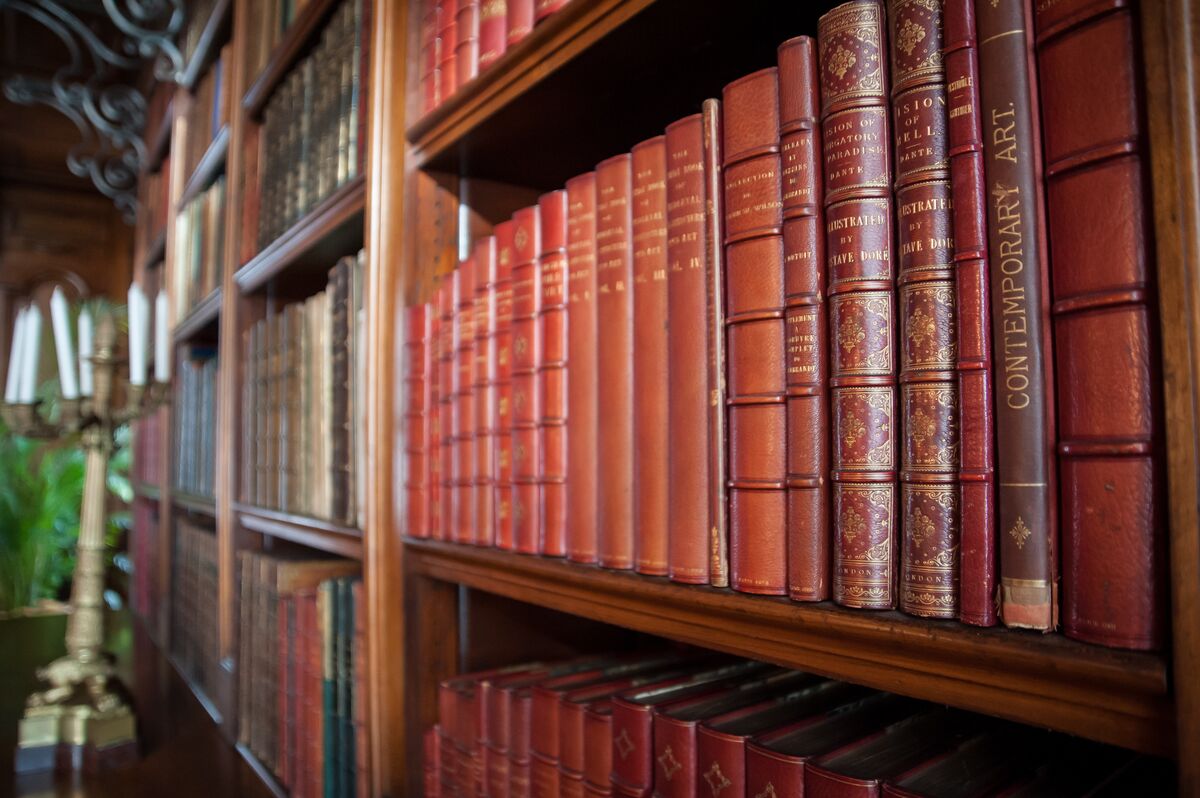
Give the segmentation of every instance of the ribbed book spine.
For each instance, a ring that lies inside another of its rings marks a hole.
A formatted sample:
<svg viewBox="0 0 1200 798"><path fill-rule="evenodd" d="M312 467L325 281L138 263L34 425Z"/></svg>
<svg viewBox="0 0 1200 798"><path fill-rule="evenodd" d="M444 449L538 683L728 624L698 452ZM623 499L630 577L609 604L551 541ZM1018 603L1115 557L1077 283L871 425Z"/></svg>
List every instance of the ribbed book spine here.
<svg viewBox="0 0 1200 798"><path fill-rule="evenodd" d="M430 436L430 367L429 363L430 315L428 305L408 307L403 313L405 337L402 372L405 386L404 427L405 431L404 454L405 510L403 516L405 533L411 537L425 538L430 536L429 513L429 489L431 482L429 470Z"/></svg>
<svg viewBox="0 0 1200 798"><path fill-rule="evenodd" d="M461 262L452 279L457 283L457 299L453 386L453 421L455 428L452 445L454 462L455 541L461 543L475 543L474 462L475 447L474 376L474 302L475 272L473 256Z"/></svg>
<svg viewBox="0 0 1200 798"><path fill-rule="evenodd" d="M538 201L541 224L541 244L538 258L541 286L541 301L539 319L542 352L539 362L537 387L540 407L539 430L539 492L540 552L549 556L565 556L568 519L566 505L568 444L567 429L569 410L567 399L568 365L568 317L566 289L568 261L567 250L567 192L560 190L543 195Z"/></svg>
<svg viewBox="0 0 1200 798"><path fill-rule="evenodd" d="M497 259L496 302L497 307L496 360L496 397L495 418L496 438L495 471L496 478L495 501L495 545L502 550L513 550L515 546L515 533L512 510L513 493L512 374L513 354L512 350L513 298L512 268L514 259L513 244L515 225L510 219L495 226Z"/></svg>
<svg viewBox="0 0 1200 798"><path fill-rule="evenodd" d="M479 72L480 48L479 36L480 32L480 0L458 0L456 15L456 28L457 36L455 53L456 75L456 85L461 87L476 77Z"/></svg>
<svg viewBox="0 0 1200 798"><path fill-rule="evenodd" d="M475 530L475 541L478 545L489 546L495 545L495 450L496 445L495 410L497 393L496 378L496 342L497 338L496 287L497 263L495 237L487 236L477 240L474 247L475 275L475 342L474 365L475 422L474 495L476 521Z"/></svg>
<svg viewBox="0 0 1200 798"><path fill-rule="evenodd" d="M507 49L507 6L505 0L481 0L480 13L479 58L479 67L481 72L501 57Z"/></svg>
<svg viewBox="0 0 1200 798"><path fill-rule="evenodd" d="M567 295L568 311L568 359L571 369L567 386L567 436L569 441L567 467L567 558L577 562L595 562L597 554L597 389L596 242L596 180L593 172L568 180L566 187L568 207L567 253L568 257Z"/></svg>
<svg viewBox="0 0 1200 798"><path fill-rule="evenodd" d="M454 484L454 405L455 341L458 327L455 317L457 302L457 282L452 273L444 277L439 292L439 302L442 332L438 366L441 397L439 410L440 442L442 471L441 520L442 540L457 541L458 516Z"/></svg>
<svg viewBox="0 0 1200 798"><path fill-rule="evenodd" d="M513 253L513 364L512 375L513 407L512 459L514 485L512 511L516 551L528 554L539 553L540 466L539 429L541 419L538 377L542 346L539 313L541 298L540 275L537 258L541 240L539 211L536 205L519 210L514 214Z"/></svg>

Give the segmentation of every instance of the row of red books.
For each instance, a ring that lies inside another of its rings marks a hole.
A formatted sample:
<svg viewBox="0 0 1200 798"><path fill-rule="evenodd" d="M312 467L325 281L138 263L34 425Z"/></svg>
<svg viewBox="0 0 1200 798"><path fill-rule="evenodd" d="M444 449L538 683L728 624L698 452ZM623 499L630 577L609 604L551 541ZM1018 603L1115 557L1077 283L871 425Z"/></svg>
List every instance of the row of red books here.
<svg viewBox="0 0 1200 798"><path fill-rule="evenodd" d="M1132 11L1075 0L1043 5L1034 17L1028 3L891 1L890 18L879 1L855 0L820 17L817 38L797 37L779 47L778 64L733 82L695 114L523 209L479 242L426 306L410 309L405 356L408 534L491 546L759 593L991 625L1054 629L1058 624L1059 551L1066 634L1090 642L1134 648L1159 648L1164 638L1161 427L1143 168ZM1040 81L1033 82L1035 21Z"/></svg>
<svg viewBox="0 0 1200 798"><path fill-rule="evenodd" d="M420 7L420 42L419 75L422 113L428 113L443 103L462 87L496 62L504 53L531 33L534 27L565 6L571 0L422 0Z"/></svg>
<svg viewBox="0 0 1200 798"><path fill-rule="evenodd" d="M525 796L632 796L733 798L922 796L941 798L1173 794L1171 764L1112 748L760 663L656 654L629 657L590 657L555 663L530 663L455 677L440 683L439 724L427 731L424 743L425 796Z"/></svg>

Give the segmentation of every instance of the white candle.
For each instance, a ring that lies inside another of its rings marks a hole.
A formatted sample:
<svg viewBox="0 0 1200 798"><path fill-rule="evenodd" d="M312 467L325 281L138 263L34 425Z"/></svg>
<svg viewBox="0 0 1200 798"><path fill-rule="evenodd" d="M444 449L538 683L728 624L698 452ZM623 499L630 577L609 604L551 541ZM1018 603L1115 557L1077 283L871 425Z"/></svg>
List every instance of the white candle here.
<svg viewBox="0 0 1200 798"><path fill-rule="evenodd" d="M136 282L129 287L128 298L129 342L129 380L132 385L143 386L146 381L146 350L144 293Z"/></svg>
<svg viewBox="0 0 1200 798"><path fill-rule="evenodd" d="M156 298L155 311L155 382L164 383L170 381L170 358L168 324L168 298L165 290L160 290Z"/></svg>
<svg viewBox="0 0 1200 798"><path fill-rule="evenodd" d="M19 394L19 401L27 404L33 402L36 394L40 351L42 320L40 309L35 305L31 305L27 312L26 327L23 338L22 369L21 382Z"/></svg>
<svg viewBox="0 0 1200 798"><path fill-rule="evenodd" d="M65 298L60 289L56 287L50 299L51 318L55 344L60 382L60 389L62 397L67 400L77 399L79 395L74 347L71 335L68 310Z"/></svg>
<svg viewBox="0 0 1200 798"><path fill-rule="evenodd" d="M14 323L12 343L8 366L8 372L6 377L5 402L10 404L19 402L24 341L24 333L26 326L26 311L23 307L18 313Z"/></svg>
<svg viewBox="0 0 1200 798"><path fill-rule="evenodd" d="M93 369L91 359L93 355L93 326L90 311L85 307L80 312L78 323L79 345L79 384L80 394L85 397L90 397L93 392Z"/></svg>

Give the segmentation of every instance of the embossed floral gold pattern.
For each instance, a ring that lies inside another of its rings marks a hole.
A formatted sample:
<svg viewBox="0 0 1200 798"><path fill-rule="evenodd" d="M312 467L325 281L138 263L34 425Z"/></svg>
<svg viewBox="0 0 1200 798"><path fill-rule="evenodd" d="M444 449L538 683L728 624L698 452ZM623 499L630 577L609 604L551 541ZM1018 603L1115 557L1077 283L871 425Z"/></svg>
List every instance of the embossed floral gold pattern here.
<svg viewBox="0 0 1200 798"><path fill-rule="evenodd" d="M906 19L898 34L897 41L898 46L906 53L904 54L911 56L914 49L926 36L926 31L920 26L916 24L910 19Z"/></svg>
<svg viewBox="0 0 1200 798"><path fill-rule="evenodd" d="M937 332L937 324L935 318L919 307L912 313L909 320L908 331L909 339L914 348L920 348L925 346L926 342L933 340Z"/></svg>
<svg viewBox="0 0 1200 798"><path fill-rule="evenodd" d="M849 543L853 543L854 539L864 532L866 527L866 522L862 515L853 509L847 509L843 512L841 527L844 539Z"/></svg>
<svg viewBox="0 0 1200 798"><path fill-rule="evenodd" d="M935 529L933 521L929 516L922 512L920 508L915 507L908 521L908 528L913 542L919 547L923 546L925 541L934 533Z"/></svg>
<svg viewBox="0 0 1200 798"><path fill-rule="evenodd" d="M853 353L856 347L866 339L866 333L861 324L851 315L846 314L841 316L839 327L839 344L842 350L847 353Z"/></svg>
<svg viewBox="0 0 1200 798"><path fill-rule="evenodd" d="M831 72L836 75L839 80L843 78L847 72L856 62L856 58L853 53L839 45L830 58L828 64Z"/></svg>
<svg viewBox="0 0 1200 798"><path fill-rule="evenodd" d="M1019 515L1013 525L1009 530L1008 533L1013 539L1019 550L1022 549L1032 532Z"/></svg>
<svg viewBox="0 0 1200 798"><path fill-rule="evenodd" d="M931 437L936 433L936 425L933 419L929 416L921 409L917 409L910 419L909 424L909 430L913 439L918 445L922 445Z"/></svg>
<svg viewBox="0 0 1200 798"><path fill-rule="evenodd" d="M851 415L845 418L843 425L843 432L842 439L845 446L852 447L866 431L866 427L862 420L856 416Z"/></svg>

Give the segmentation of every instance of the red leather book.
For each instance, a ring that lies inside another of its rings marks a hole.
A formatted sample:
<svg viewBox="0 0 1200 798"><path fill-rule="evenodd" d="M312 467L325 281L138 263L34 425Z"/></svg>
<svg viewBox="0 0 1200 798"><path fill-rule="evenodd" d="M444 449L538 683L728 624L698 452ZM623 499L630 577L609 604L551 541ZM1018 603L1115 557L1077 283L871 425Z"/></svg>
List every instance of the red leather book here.
<svg viewBox="0 0 1200 798"><path fill-rule="evenodd" d="M634 532L633 387L631 194L632 185L631 155L622 154L601 162L596 168L597 204L596 233L597 324L598 494L597 544L599 564L607 568L628 569L633 567Z"/></svg>
<svg viewBox="0 0 1200 798"><path fill-rule="evenodd" d="M578 690L572 691L560 697L558 712L559 738L557 766L561 774L581 781L583 775L585 752L585 717L589 706L598 702L610 702L614 695L643 684L659 682L656 676L642 677L628 676ZM582 790L582 785L577 789Z"/></svg>
<svg viewBox="0 0 1200 798"><path fill-rule="evenodd" d="M457 47L458 39L456 13L457 9L457 0L442 0L438 4L440 9L438 16L440 28L438 35L439 44L438 49L439 54L438 73L440 81L440 95L439 102L444 102L457 91Z"/></svg>
<svg viewBox="0 0 1200 798"><path fill-rule="evenodd" d="M503 55L507 48L507 7L506 0L481 0L479 42L479 68L482 72Z"/></svg>
<svg viewBox="0 0 1200 798"><path fill-rule="evenodd" d="M538 366L539 420L539 494L540 550L543 555L562 556L566 554L567 514L568 401L567 392L568 377L567 242L567 192L560 190L541 195L538 205L541 224L541 241L538 258L541 289L539 316L541 355Z"/></svg>
<svg viewBox="0 0 1200 798"><path fill-rule="evenodd" d="M442 374L449 388L443 408L443 422L447 424L445 436L447 511L446 518L448 539L457 542L466 542L463 537L464 527L463 493L460 489L460 481L464 478L463 465L459 443L463 429L463 419L459 411L463 403L461 395L461 354L462 330L464 319L460 309L462 290L462 269L460 264L449 276L448 302L449 307L447 349L442 366Z"/></svg>
<svg viewBox="0 0 1200 798"><path fill-rule="evenodd" d="M634 505L635 515L634 567L637 572L649 575L666 575L668 555L668 511L667 454L669 447L668 426L667 293L667 215L665 138L658 136L632 147L632 204L631 223L633 251L633 356Z"/></svg>
<svg viewBox="0 0 1200 798"><path fill-rule="evenodd" d="M532 30L535 21L534 0L507 0L507 45L510 49L529 34Z"/></svg>
<svg viewBox="0 0 1200 798"><path fill-rule="evenodd" d="M613 700L605 700L590 704L585 711L584 724L584 741L583 778L588 794L613 795L611 776L613 771Z"/></svg>
<svg viewBox="0 0 1200 798"><path fill-rule="evenodd" d="M496 308L496 286L497 268L496 245L494 236L487 236L476 240L473 256L475 265L475 350L474 354L475 432L474 472L475 544L485 546L495 546L495 493L496 403L497 399L496 368L497 317Z"/></svg>
<svg viewBox="0 0 1200 798"><path fill-rule="evenodd" d="M1049 318L1049 263L1047 259L1041 142L1033 48L1032 0L999 4L976 2L981 104L984 123L984 173L988 187L988 255L990 263L993 341L997 357L995 415L998 446L997 471L997 512L1000 543L1000 616L1005 625L1049 631L1057 625L1057 539L1053 362Z"/></svg>
<svg viewBox="0 0 1200 798"><path fill-rule="evenodd" d="M404 427L406 433L403 449L405 456L405 508L403 517L405 535L420 538L429 538L430 454L431 387L432 383L430 360L430 333L431 313L427 305L405 307L403 313L405 337L404 342L402 376L405 388Z"/></svg>
<svg viewBox="0 0 1200 798"><path fill-rule="evenodd" d="M829 469L828 346L825 306L825 268L816 41L803 35L784 42L778 49L780 92L780 139L783 181L782 187L787 391L788 595L796 601L819 601L829 598L828 473Z"/></svg>
<svg viewBox="0 0 1200 798"><path fill-rule="evenodd" d="M486 745L484 751L484 773L486 793L490 798L506 798L509 793L509 784L511 775L510 760L507 754L499 752L494 746Z"/></svg>
<svg viewBox="0 0 1200 798"><path fill-rule="evenodd" d="M784 342L784 264L783 259L778 71L774 67L753 73L726 86L723 92L723 174L724 178L729 477L729 533L731 586L738 591L777 595L786 594L786 449L787 427Z"/></svg>
<svg viewBox="0 0 1200 798"><path fill-rule="evenodd" d="M539 552L539 428L541 416L538 386L538 371L541 358L541 334L539 320L541 289L537 257L540 246L540 217L537 205L518 210L514 215L512 284L513 290L512 352L513 356L512 377L512 462L514 489L511 509L514 529L515 549L520 553L535 554Z"/></svg>
<svg viewBox="0 0 1200 798"><path fill-rule="evenodd" d="M479 40L480 30L480 0L458 0L456 15L456 85L461 87L477 76L479 71L480 44Z"/></svg>
<svg viewBox="0 0 1200 798"><path fill-rule="evenodd" d="M512 376L512 362L513 290L512 271L514 260L513 244L515 225L511 219L495 226L497 258L496 303L497 330L496 337L496 428L495 466L496 490L495 506L496 546L503 550L513 550L515 546L515 531L512 512L513 487L512 448L513 441L512 426L513 421L512 404L513 391Z"/></svg>
<svg viewBox="0 0 1200 798"><path fill-rule="evenodd" d="M293 667L294 657L289 655L289 640L288 615L295 612L293 598L280 596L277 604L276 642L279 658L275 676L277 708L276 712L277 728L276 732L277 748L276 758L278 775L285 784L292 785L292 761L295 754L293 749L291 732L296 728L294 693L295 687L292 681L294 671Z"/></svg>
<svg viewBox="0 0 1200 798"><path fill-rule="evenodd" d="M889 0L896 178L897 241L899 254L899 336L902 446L901 483L900 609L912 615L934 618L958 617L959 467L956 312L953 251L953 222L947 133L946 88L941 56L942 8L907 0Z"/></svg>
<svg viewBox="0 0 1200 798"><path fill-rule="evenodd" d="M947 0L944 6L944 62L946 73L948 116L947 134L952 190L958 350L960 523L959 620L986 627L996 623L995 457L992 368L991 323L987 253L986 194L983 167L982 122L979 101L979 76L973 0Z"/></svg>
<svg viewBox="0 0 1200 798"><path fill-rule="evenodd" d="M570 0L536 0L535 7L535 19L539 22L565 7Z"/></svg>
<svg viewBox="0 0 1200 798"><path fill-rule="evenodd" d="M883 7L873 0L858 0L840 5L819 19L826 242L831 350L829 386L833 438L831 456L833 541L832 596L839 605L864 609L889 609L895 607L896 483L896 395L894 279L892 251L891 144L888 115L888 84Z"/></svg>
<svg viewBox="0 0 1200 798"><path fill-rule="evenodd" d="M473 257L469 257L461 262L454 276L458 284L456 290L457 302L453 385L455 434L453 442L454 458L454 489L457 506L456 543L475 543L475 507L474 494L475 468L475 422L474 365L475 357L474 308L475 266Z"/></svg>
<svg viewBox="0 0 1200 798"><path fill-rule="evenodd" d="M437 369L439 388L439 462L441 467L439 525L435 530L435 538L441 540L453 540L455 536L455 518L453 510L453 464L454 406L453 401L454 347L453 343L455 306L454 281L452 275L446 275L438 288L438 310L440 318L440 328Z"/></svg>
<svg viewBox="0 0 1200 798"><path fill-rule="evenodd" d="M750 738L863 698L868 692L863 688L839 682L828 681L788 695L769 700L709 719L699 728L696 743L696 758L699 778L715 794L728 798L743 798L746 794L746 745Z"/></svg>
<svg viewBox="0 0 1200 798"><path fill-rule="evenodd" d="M1139 74L1139 36L1134 9L1124 4L1096 5L1073 0L1036 9L1040 96L1042 108L1058 402L1062 526L1063 628L1069 636L1090 642L1133 649L1155 649L1164 645L1166 632L1165 517L1163 510L1162 423L1155 268L1149 242L1151 217L1142 124L1146 116Z"/></svg>
<svg viewBox="0 0 1200 798"><path fill-rule="evenodd" d="M510 761L509 789L508 794L509 798L532 798L532 784L531 765L529 761L519 763Z"/></svg>
<svg viewBox="0 0 1200 798"><path fill-rule="evenodd" d="M439 727L435 724L426 731L423 742L423 783L426 797L432 796L436 798L441 795L439 774L440 752L440 738Z"/></svg>
<svg viewBox="0 0 1200 798"><path fill-rule="evenodd" d="M567 181L568 328L567 359L571 366L570 378L567 383L567 437L570 442L567 451L567 511L569 520L566 544L568 559L578 562L595 563L597 553L597 382L596 249L596 186L594 173L587 173Z"/></svg>
<svg viewBox="0 0 1200 798"><path fill-rule="evenodd" d="M778 796L803 795L805 769L808 761L853 743L878 731L884 727L914 713L920 705L914 701L889 694L876 694L862 700L834 708L826 712L805 718L749 741L746 747L745 762L745 788L747 796L770 795L769 788Z"/></svg>
<svg viewBox="0 0 1200 798"><path fill-rule="evenodd" d="M896 798L954 798L997 794L1022 782L1044 761L1051 756L1049 746L1041 750L1034 749L1030 743L1035 740L1047 743L1040 735L1022 735L998 733L974 736L946 751L934 759L885 784L882 791L882 796Z"/></svg>
<svg viewBox="0 0 1200 798"><path fill-rule="evenodd" d="M440 78L438 71L440 56L438 33L440 29L439 17L441 9L440 3L430 2L423 2L419 34L419 81L421 86L422 114L427 113L437 106L439 100Z"/></svg>

